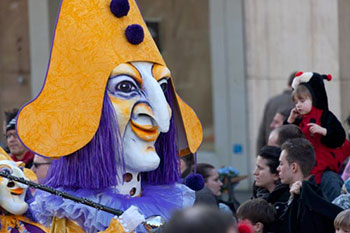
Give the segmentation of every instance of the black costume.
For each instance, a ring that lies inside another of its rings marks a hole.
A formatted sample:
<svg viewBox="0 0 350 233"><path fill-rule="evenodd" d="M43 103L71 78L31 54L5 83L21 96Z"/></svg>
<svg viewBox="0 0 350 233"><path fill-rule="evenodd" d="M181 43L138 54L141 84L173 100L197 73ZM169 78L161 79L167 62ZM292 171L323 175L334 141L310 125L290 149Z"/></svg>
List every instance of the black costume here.
<svg viewBox="0 0 350 233"><path fill-rule="evenodd" d="M312 97L312 108L310 112L302 116L293 123L298 125L307 139L311 142L314 148L316 156L316 164L311 173L315 176L316 183L320 184L322 177L324 171L329 170L339 173L343 162L346 157L343 154L341 147L343 145L346 138L345 132L341 124L332 112L328 108L328 100L326 91L323 80L326 79L331 81L331 75L321 75L317 73L299 73L298 71L292 85L294 89L300 85L304 85L309 91ZM310 128L309 123L314 123L321 126L327 130L327 134L324 136L320 134L311 134L309 128Z"/></svg>
<svg viewBox="0 0 350 233"><path fill-rule="evenodd" d="M290 203L285 213L281 216L281 220L285 223L283 233L331 233L335 232L333 222L338 213L342 211L343 209L329 202L324 199L321 190L315 184L310 181L303 181L302 186L300 191L300 195L295 195L293 199Z"/></svg>

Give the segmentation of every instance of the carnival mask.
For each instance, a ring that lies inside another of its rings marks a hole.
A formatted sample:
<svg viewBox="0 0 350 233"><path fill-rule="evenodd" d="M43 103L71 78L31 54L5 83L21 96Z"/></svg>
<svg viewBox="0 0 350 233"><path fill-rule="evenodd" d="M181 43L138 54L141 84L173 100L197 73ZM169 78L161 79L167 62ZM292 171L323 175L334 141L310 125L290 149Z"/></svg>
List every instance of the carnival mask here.
<svg viewBox="0 0 350 233"><path fill-rule="evenodd" d="M168 78L170 77L170 71L164 66L154 64L147 62L134 62L130 63L123 63L117 66L112 72L107 85L109 96L115 109L117 116L123 144L124 156L126 167L131 170L137 172L155 170L158 166L160 161L154 146L156 140L160 133L166 133L169 129L171 114L171 110L164 95L163 89L167 87Z"/></svg>
<svg viewBox="0 0 350 233"><path fill-rule="evenodd" d="M2 177L0 177L0 205L3 209L12 214L17 215L21 215L25 213L28 209L28 205L25 201L25 197L27 189L26 185L15 182ZM17 177L26 179L23 171L19 168L15 162L6 160L2 160L0 163L0 171L5 172L9 174Z"/></svg>

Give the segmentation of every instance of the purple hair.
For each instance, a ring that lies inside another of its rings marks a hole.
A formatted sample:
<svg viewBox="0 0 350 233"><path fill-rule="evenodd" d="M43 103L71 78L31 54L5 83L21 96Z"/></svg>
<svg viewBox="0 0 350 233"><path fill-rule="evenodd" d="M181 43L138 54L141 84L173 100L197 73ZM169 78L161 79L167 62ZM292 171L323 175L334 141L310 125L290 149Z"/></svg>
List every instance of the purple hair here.
<svg viewBox="0 0 350 233"><path fill-rule="evenodd" d="M74 189L101 189L117 185L117 164L121 164L121 169L125 170L125 166L124 162L120 137L120 133L115 112L112 104L106 91L104 97L101 118L97 132L90 142L85 146L72 154L65 156L53 161L48 173L45 183L52 187L68 187Z"/></svg>
<svg viewBox="0 0 350 233"><path fill-rule="evenodd" d="M170 85L169 85L165 93L165 96L172 110L172 118L171 116L169 131L166 133L161 133L156 141L155 146L157 153L160 158L160 163L157 169L153 171L143 173L142 176L143 182L151 184L172 184L178 181L180 176L180 171L178 166L179 160L177 149L176 139L177 137L174 118L174 95L173 90Z"/></svg>
<svg viewBox="0 0 350 233"><path fill-rule="evenodd" d="M119 129L114 109L107 93L105 93L100 123L98 130L92 140L85 146L79 150L69 155L53 161L48 173L45 184L55 188L60 187L66 187L72 189L103 189L117 184L117 165L121 164L122 174L125 170L125 166ZM173 184L179 180L179 174L176 138L176 132L174 118L174 113L170 121L169 131L166 133L161 133L155 144L156 150L160 158L160 165L155 171L142 173L143 181L150 184ZM166 98L173 112L173 104L174 94L170 86L165 93Z"/></svg>

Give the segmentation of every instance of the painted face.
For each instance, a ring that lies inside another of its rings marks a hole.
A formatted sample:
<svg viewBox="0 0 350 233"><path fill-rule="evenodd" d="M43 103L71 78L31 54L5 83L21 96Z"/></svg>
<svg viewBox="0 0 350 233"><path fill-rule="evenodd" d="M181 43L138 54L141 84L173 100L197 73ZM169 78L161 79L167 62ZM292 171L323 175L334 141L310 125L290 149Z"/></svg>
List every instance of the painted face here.
<svg viewBox="0 0 350 233"><path fill-rule="evenodd" d="M281 183L286 184L292 184L293 182L293 177L292 164L289 164L287 160L286 161L287 151L285 150L284 149L281 153L279 160L280 163L277 169L277 170L279 173L279 177L281 181Z"/></svg>
<svg viewBox="0 0 350 233"><path fill-rule="evenodd" d="M19 140L17 135L16 130L8 130L6 133L7 144L9 149L11 153L12 154L16 156L18 155L18 156L22 155L27 151L26 149Z"/></svg>
<svg viewBox="0 0 350 233"><path fill-rule="evenodd" d="M167 67L146 62L133 62L131 63L124 63L119 65L112 71L111 76L108 82L108 93L115 109L123 143L123 147L125 163L127 169L135 172L142 172L154 170L158 167L160 160L156 152L154 145L156 140L161 132L164 133L168 132L170 124L171 110L168 104L163 91L167 88L168 80L170 76L170 72Z"/></svg>
<svg viewBox="0 0 350 233"><path fill-rule="evenodd" d="M222 183L219 178L219 175L216 169L210 169L209 173L209 177L207 179L205 183L206 187L216 196L220 196L221 194L221 188L223 184Z"/></svg>
<svg viewBox="0 0 350 233"><path fill-rule="evenodd" d="M255 182L256 186L262 187L267 189L271 192L272 192L275 186L275 183L278 179L278 175L276 174L271 173L270 170L269 166L267 164L268 161L264 158L260 156L258 156L256 162L256 167L253 174L255 177Z"/></svg>
<svg viewBox="0 0 350 233"><path fill-rule="evenodd" d="M294 100L296 108L298 112L298 113L302 115L307 114L311 111L312 107L312 101L309 97L305 97L301 98L295 97Z"/></svg>
<svg viewBox="0 0 350 233"><path fill-rule="evenodd" d="M28 204L24 201L27 189L26 185L18 183L14 181L10 181L6 178L0 177L0 206L8 212L15 215L21 215L26 212L28 208ZM7 172L12 175L15 176L26 179L22 170L17 166L15 162L6 160L2 160L0 163L0 171Z"/></svg>

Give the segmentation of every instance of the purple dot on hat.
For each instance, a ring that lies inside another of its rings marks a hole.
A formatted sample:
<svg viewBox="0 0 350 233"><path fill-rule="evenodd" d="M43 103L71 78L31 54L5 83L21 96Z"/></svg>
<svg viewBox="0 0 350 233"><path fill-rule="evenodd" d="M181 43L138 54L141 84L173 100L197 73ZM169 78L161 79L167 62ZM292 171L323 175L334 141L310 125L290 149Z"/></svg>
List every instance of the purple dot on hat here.
<svg viewBox="0 0 350 233"><path fill-rule="evenodd" d="M125 33L127 40L132 44L136 45L141 43L144 39L144 33L143 29L140 25L136 24L131 24L133 25L130 25L126 28Z"/></svg>
<svg viewBox="0 0 350 233"><path fill-rule="evenodd" d="M128 0L112 0L110 4L110 9L113 14L117 17L119 18L127 15L130 9L130 6Z"/></svg>

